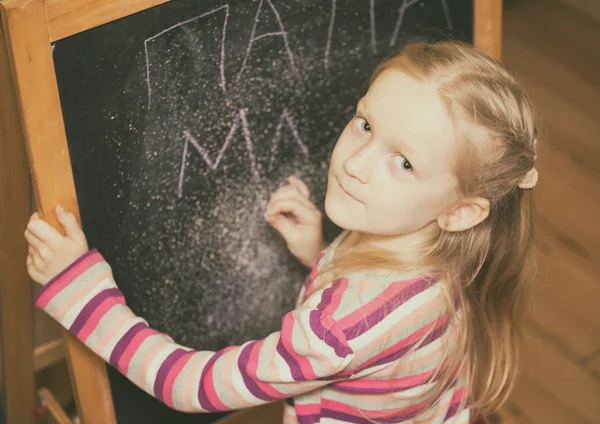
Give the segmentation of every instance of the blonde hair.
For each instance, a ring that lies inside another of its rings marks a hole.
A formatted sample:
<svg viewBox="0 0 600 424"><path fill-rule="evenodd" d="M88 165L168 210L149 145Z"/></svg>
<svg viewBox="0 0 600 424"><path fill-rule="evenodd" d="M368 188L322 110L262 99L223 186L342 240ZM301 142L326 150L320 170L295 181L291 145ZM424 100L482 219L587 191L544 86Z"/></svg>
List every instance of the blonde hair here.
<svg viewBox="0 0 600 424"><path fill-rule="evenodd" d="M530 100L516 80L494 60L472 46L457 42L446 41L437 43L411 43L379 65L372 76L370 84L385 70L398 70L422 81L435 84L452 120L458 149L455 159L458 198L480 197L490 200L490 214L483 222L465 231L449 232L441 229L427 245L405 257L400 252L364 251L337 257L335 263L325 271L333 279L354 271L376 268L404 270L424 266L437 270L436 278L442 281L448 302L447 309L457 330L457 339L443 366L432 379L433 384L430 408L456 379L458 369L464 377L471 410L476 414L486 414L498 409L510 393L516 376L518 357L517 345L527 290L533 277L533 196L530 190L521 190L518 185L535 164L538 127Z"/></svg>

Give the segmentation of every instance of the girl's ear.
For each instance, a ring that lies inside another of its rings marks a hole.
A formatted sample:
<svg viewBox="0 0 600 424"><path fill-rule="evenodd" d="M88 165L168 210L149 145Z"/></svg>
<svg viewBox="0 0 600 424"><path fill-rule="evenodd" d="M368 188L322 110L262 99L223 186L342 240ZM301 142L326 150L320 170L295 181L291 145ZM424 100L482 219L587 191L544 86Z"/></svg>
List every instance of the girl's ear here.
<svg viewBox="0 0 600 424"><path fill-rule="evenodd" d="M488 200L477 196L476 198L464 199L440 215L437 220L439 227L446 231L455 232L463 231L477 225L488 217L490 209L490 205Z"/></svg>

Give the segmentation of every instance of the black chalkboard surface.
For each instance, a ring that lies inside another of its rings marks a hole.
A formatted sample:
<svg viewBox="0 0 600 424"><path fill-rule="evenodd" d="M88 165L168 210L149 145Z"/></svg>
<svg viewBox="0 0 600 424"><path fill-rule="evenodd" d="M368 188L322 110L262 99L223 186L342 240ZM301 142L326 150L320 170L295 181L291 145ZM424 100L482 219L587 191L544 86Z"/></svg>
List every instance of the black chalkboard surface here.
<svg viewBox="0 0 600 424"><path fill-rule="evenodd" d="M473 5L470 0L329 0L176 0L57 42L53 52L82 222L91 246L98 248L108 260L132 310L147 319L153 327L170 335L179 344L210 351L264 337L279 328L281 317L293 307L306 271L287 251L284 241L264 222L263 215L268 196L294 172L310 187L315 203L322 208L329 155L336 140L351 115L374 67L408 40L419 38L472 40ZM213 423L218 415L192 415L175 412L155 401L111 368L110 377L118 423ZM325 221L326 238L332 239L340 229Z"/></svg>

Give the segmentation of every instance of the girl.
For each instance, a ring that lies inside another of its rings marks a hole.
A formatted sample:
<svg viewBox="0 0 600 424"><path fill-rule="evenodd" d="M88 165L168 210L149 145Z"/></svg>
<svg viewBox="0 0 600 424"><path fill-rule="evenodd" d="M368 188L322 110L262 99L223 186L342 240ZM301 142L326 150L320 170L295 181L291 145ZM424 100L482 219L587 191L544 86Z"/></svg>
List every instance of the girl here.
<svg viewBox="0 0 600 424"><path fill-rule="evenodd" d="M84 234L73 215L59 207L56 212L67 236L62 235L34 214L24 234L30 244L27 266L30 276L44 286L34 301L80 340L143 389L171 407L192 412L232 410L286 398L284 423L450 423L468 423L470 414L494 411L507 398L516 372L516 338L526 289L530 280L532 217L532 188L538 179L534 164L538 132L530 103L515 79L491 59L469 45L447 42L433 44L413 43L382 63L374 72L368 90L334 148L329 169L325 210L330 219L345 230L328 248L323 242L320 213L311 201L307 187L295 177L271 196L264 219L282 234L291 252L312 270L303 287L295 309L283 316L281 330L259 340L213 352L194 350L175 344L169 337L154 330L130 311L99 251L89 250Z"/></svg>

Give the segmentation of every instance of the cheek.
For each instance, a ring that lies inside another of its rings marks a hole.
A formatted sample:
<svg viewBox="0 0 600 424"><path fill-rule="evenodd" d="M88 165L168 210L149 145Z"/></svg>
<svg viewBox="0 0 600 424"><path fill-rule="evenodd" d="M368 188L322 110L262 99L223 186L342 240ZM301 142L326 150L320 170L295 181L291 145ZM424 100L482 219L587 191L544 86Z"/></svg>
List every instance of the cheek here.
<svg viewBox="0 0 600 424"><path fill-rule="evenodd" d="M398 231L402 232L415 230L422 227L437 218L441 210L440 205L441 194L436 192L432 192L431 188L412 183L408 183L404 185L397 185L392 189L385 190L379 193L375 198L375 203L371 205L371 211L375 213L375 221L387 227L392 231Z"/></svg>

